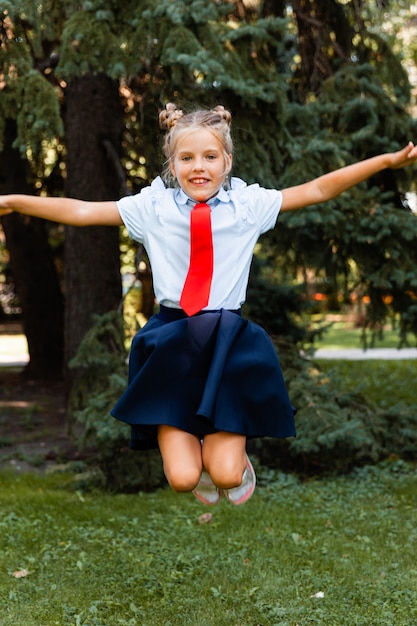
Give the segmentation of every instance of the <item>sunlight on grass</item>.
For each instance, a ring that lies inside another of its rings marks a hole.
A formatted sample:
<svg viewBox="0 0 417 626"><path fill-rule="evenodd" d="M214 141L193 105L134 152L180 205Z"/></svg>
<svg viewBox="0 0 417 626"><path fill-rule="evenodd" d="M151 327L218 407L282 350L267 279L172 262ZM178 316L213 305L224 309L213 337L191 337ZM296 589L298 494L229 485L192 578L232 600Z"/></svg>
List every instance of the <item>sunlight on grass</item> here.
<svg viewBox="0 0 417 626"><path fill-rule="evenodd" d="M0 409L4 409L8 408L15 409L32 409L36 408L36 403L31 401L0 401Z"/></svg>
<svg viewBox="0 0 417 626"><path fill-rule="evenodd" d="M0 558L0 596L2 600L2 626L115 626L121 624L144 626L254 626L337 625L408 626L417 621L417 570L414 557L417 549L416 469L397 461L380 468L364 469L347 478L316 480L302 483L292 476L264 471L259 477L260 485L252 500L242 507L232 507L227 501L212 509L213 522L199 525L199 516L208 510L190 495L177 495L166 489L153 494L119 495L74 492L71 488L71 476L57 475L42 477L0 474L0 531L3 543ZM16 572L23 572L22 578L15 578Z"/></svg>
<svg viewBox="0 0 417 626"><path fill-rule="evenodd" d="M28 348L26 336L22 334L12 334L0 333L0 355L16 355L27 354Z"/></svg>
<svg viewBox="0 0 417 626"><path fill-rule="evenodd" d="M334 322L315 343L315 348L332 348L336 349L359 348L363 348L363 343L362 339L363 329L354 327L353 323L344 322ZM367 331L367 348L398 348L400 340L398 330L393 330L389 327L384 329L381 334L377 333L373 335L371 331ZM409 345L406 347L416 347L416 338L410 335L407 337Z"/></svg>

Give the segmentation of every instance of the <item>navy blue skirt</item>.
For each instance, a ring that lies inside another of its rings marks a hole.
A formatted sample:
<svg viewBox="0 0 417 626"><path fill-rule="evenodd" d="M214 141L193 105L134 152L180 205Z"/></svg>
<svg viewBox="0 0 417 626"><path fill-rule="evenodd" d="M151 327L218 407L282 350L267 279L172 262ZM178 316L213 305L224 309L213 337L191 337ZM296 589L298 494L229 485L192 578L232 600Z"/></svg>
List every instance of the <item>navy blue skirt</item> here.
<svg viewBox="0 0 417 626"><path fill-rule="evenodd" d="M162 424L171 425L202 438L219 430L245 435L249 438L260 437L295 437L294 409L290 402L277 355L269 336L261 327L241 317L239 312L224 310L203 312L189 318L182 310L161 307L160 312L152 317L133 339L130 353L128 386L111 412L113 416L131 426L131 449L148 449L157 447L157 427Z"/></svg>

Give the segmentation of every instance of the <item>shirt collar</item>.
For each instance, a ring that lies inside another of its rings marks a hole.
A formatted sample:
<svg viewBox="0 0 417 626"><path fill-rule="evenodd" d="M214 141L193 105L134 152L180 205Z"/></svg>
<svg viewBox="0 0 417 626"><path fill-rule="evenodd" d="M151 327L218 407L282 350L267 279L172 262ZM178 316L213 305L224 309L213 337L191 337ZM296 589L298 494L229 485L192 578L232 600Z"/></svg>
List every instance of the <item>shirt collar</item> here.
<svg viewBox="0 0 417 626"><path fill-rule="evenodd" d="M183 188L178 188L175 192L175 200L178 205L185 206L194 206L196 203L196 201L190 198L182 189ZM216 195L209 199L208 202L209 206L213 207L217 206L221 202L228 202L229 200L228 193L222 186Z"/></svg>

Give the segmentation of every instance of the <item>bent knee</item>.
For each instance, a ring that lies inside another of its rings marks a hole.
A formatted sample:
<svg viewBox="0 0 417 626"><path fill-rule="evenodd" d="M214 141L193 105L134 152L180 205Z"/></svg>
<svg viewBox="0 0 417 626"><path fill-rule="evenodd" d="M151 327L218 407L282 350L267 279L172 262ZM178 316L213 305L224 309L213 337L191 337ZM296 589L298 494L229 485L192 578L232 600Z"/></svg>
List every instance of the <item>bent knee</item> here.
<svg viewBox="0 0 417 626"><path fill-rule="evenodd" d="M210 472L211 479L218 488L223 489L229 489L240 486L242 480L244 469L245 468L241 469L240 464L238 466L228 467L217 467Z"/></svg>
<svg viewBox="0 0 417 626"><path fill-rule="evenodd" d="M166 477L170 486L174 491L179 492L189 492L195 489L199 482L201 474L201 470L194 468L188 468L179 470L177 469L166 473Z"/></svg>

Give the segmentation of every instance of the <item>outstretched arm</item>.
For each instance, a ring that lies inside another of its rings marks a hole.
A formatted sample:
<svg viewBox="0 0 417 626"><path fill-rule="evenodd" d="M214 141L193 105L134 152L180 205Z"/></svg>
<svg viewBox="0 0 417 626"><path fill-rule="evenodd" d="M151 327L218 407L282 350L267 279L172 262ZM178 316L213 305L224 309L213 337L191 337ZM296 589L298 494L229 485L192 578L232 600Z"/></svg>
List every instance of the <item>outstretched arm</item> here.
<svg viewBox="0 0 417 626"><path fill-rule="evenodd" d="M116 202L111 201L105 202L87 202L75 199L65 198L42 197L27 195L12 194L0 196L0 216L15 212L38 217L65 224L77 226L106 225L121 225L122 223L117 207Z"/></svg>
<svg viewBox="0 0 417 626"><path fill-rule="evenodd" d="M327 201L339 195L351 187L365 180L378 172L387 168L398 169L411 164L417 161L417 147L411 142L399 152L382 154L344 167L319 177L309 182L282 190L283 198L282 211L292 210Z"/></svg>

